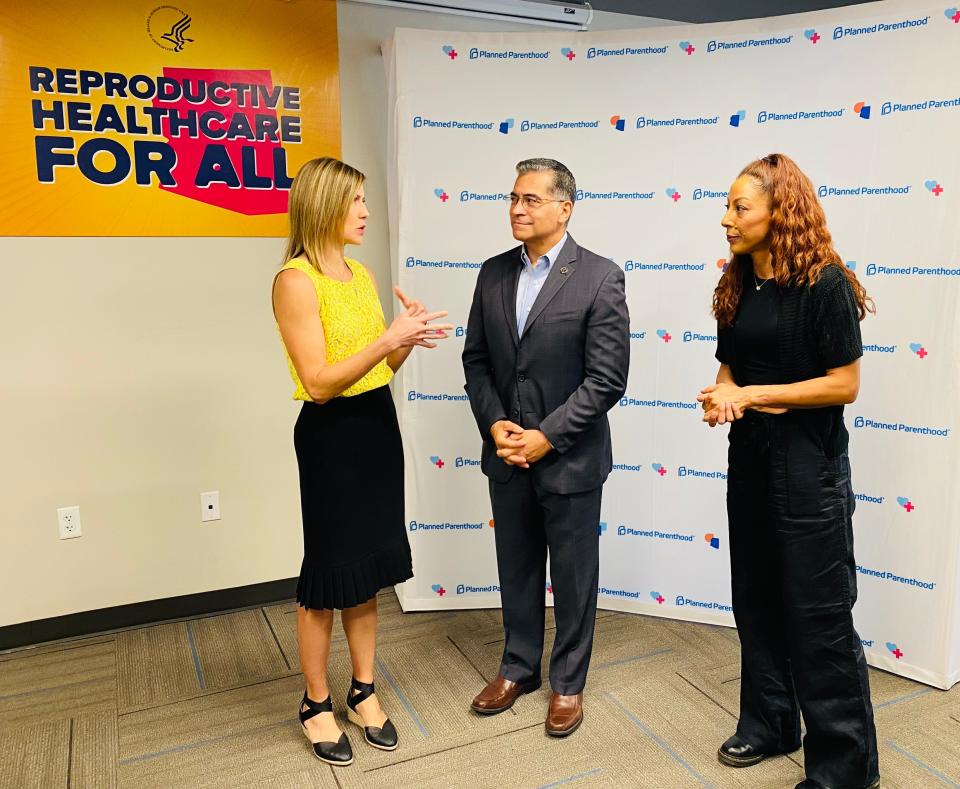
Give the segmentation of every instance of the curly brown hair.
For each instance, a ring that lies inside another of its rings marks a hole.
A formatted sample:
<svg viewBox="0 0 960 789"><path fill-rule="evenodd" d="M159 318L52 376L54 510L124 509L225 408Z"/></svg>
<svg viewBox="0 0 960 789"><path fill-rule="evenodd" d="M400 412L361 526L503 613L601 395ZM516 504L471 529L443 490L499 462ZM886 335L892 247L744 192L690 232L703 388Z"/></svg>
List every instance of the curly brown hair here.
<svg viewBox="0 0 960 789"><path fill-rule="evenodd" d="M812 183L792 159L781 153L772 153L746 166L739 175L751 177L771 201L770 250L775 282L779 287L815 285L826 266L837 265L850 282L857 304L859 317L862 321L868 312L875 312L874 303L852 270L845 266L834 248L824 212ZM753 269L750 255L733 255L714 292L712 310L720 325L726 327L732 325L742 293L744 275Z"/></svg>

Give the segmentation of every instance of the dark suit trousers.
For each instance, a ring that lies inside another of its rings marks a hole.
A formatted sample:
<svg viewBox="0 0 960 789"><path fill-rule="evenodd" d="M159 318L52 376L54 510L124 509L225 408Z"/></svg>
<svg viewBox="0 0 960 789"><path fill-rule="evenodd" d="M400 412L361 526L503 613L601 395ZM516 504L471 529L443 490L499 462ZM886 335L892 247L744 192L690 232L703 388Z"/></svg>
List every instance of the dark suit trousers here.
<svg viewBox="0 0 960 789"><path fill-rule="evenodd" d="M749 412L730 427L728 505L733 608L742 648L741 700L737 735L762 751L791 751L800 744L800 712L805 720L804 756L806 776L830 787L864 787L878 775L877 746L865 656L851 616L857 593L853 544L852 517L854 505L847 454L827 458L818 442L793 415L775 416Z"/></svg>
<svg viewBox="0 0 960 789"><path fill-rule="evenodd" d="M517 468L507 483L489 482L495 526L495 537L501 593L505 641L500 674L508 680L520 682L540 677L544 638L546 562L548 548L550 557L556 631L550 662L550 685L554 691L563 695L575 695L583 690L591 657L599 576L599 544L598 531L602 487L580 493L561 495L545 491L537 485L532 471Z"/></svg>

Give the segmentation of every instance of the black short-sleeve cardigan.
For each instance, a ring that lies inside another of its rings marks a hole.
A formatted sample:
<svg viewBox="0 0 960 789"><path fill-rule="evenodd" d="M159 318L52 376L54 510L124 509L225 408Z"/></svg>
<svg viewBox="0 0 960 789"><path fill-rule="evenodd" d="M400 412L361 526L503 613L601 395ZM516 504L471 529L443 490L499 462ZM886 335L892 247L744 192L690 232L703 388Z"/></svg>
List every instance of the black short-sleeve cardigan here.
<svg viewBox="0 0 960 789"><path fill-rule="evenodd" d="M827 370L850 364L863 355L858 309L852 286L838 264L826 266L815 285L781 287L781 307L778 326L778 343L782 384L787 384L824 376ZM820 436L824 450L832 457L846 450L847 434L842 421L843 405L814 409L798 409L791 413L802 419ZM737 359L732 327L718 327L717 361L730 366L735 381L739 383L742 379Z"/></svg>

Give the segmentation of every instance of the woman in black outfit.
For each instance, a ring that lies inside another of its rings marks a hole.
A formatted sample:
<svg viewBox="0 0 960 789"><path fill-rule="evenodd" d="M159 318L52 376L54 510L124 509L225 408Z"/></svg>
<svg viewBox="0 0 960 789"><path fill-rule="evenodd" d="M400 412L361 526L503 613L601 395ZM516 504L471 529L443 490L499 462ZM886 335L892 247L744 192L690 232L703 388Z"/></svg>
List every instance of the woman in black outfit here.
<svg viewBox="0 0 960 789"><path fill-rule="evenodd" d="M724 222L732 258L715 291L712 308L718 321L718 378L699 394L709 426L730 422L727 507L729 522L733 607L742 649L740 715L736 733L721 746L717 755L722 763L740 768L801 747L801 711L807 730L803 740L806 778L796 789L860 789L879 786L877 746L865 656L851 616L857 593L852 524L854 505L842 407L858 396L862 348L859 323L874 306L862 286L836 253L813 185L790 158L773 153L747 166L731 187Z"/></svg>

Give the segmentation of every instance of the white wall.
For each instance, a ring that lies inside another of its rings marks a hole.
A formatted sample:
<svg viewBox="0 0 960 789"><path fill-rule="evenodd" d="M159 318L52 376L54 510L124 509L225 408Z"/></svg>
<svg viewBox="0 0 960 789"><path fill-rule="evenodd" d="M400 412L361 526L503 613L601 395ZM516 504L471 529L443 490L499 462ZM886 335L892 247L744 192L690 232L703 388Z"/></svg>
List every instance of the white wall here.
<svg viewBox="0 0 960 789"><path fill-rule="evenodd" d="M269 285L283 248L281 239L101 238L0 238L0 626L118 605L296 576L301 556L300 515L291 430L298 412L269 307ZM390 271L387 251L385 81L378 43L398 27L462 30L530 30L524 26L340 2L339 15L343 158L366 172L372 218L366 246L356 254L374 270L389 315ZM75 504L81 507L83 538L58 541L55 508ZM223 520L201 525L199 493L220 490ZM601 12L593 29L646 26L657 21Z"/></svg>

